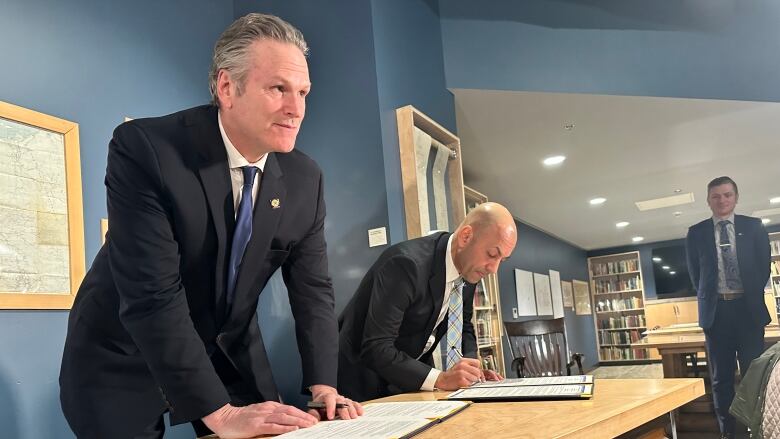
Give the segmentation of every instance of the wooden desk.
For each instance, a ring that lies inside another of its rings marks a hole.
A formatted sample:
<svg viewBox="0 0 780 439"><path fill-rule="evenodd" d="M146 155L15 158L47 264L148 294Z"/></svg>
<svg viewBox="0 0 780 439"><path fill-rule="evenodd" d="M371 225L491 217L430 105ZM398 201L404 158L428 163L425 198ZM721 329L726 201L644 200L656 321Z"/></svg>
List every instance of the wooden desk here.
<svg viewBox="0 0 780 439"><path fill-rule="evenodd" d="M706 351L704 334L699 326L682 325L647 332L647 336L630 346L637 348L656 348L661 354L665 378L671 378L684 377L686 372L684 355ZM768 326L765 332L765 344L770 345L780 340L780 329L776 326Z"/></svg>
<svg viewBox="0 0 780 439"><path fill-rule="evenodd" d="M528 438L610 438L620 435L661 416L705 394L702 379L596 379L593 398L589 400L509 402L476 403L457 415L415 437L423 439L444 438ZM434 400L450 392L416 392L379 399L374 402Z"/></svg>

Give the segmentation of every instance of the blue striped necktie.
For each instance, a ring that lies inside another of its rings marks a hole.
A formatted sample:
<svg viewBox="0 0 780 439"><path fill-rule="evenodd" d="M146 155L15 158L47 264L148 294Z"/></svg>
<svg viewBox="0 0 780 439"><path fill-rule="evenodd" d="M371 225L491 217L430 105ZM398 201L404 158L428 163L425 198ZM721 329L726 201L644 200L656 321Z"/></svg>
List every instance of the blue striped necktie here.
<svg viewBox="0 0 780 439"><path fill-rule="evenodd" d="M252 232L252 221L253 211L252 192L254 180L259 170L256 166L245 166L240 169L242 169L244 180L241 193L241 198L236 219L236 223L231 248L227 279L226 312L230 311L234 300L237 275L248 243L251 238Z"/></svg>

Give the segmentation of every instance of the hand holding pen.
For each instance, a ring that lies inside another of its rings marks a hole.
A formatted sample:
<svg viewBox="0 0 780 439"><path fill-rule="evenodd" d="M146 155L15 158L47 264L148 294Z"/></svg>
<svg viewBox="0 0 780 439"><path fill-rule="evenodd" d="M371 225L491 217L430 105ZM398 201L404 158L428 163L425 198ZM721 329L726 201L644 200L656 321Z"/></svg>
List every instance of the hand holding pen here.
<svg viewBox="0 0 780 439"><path fill-rule="evenodd" d="M481 369L479 360L471 358L464 358L458 349L454 351L459 355L460 359L453 367L446 371L441 372L436 380L435 387L442 390L454 390L471 386L474 382L479 382L480 378L485 379Z"/></svg>
<svg viewBox="0 0 780 439"><path fill-rule="evenodd" d="M483 369L481 368L481 364L477 359L479 370L479 378L478 382L482 383L485 382L485 377ZM452 346L453 351L458 355L459 361L463 361L465 357L464 356L460 349L454 346Z"/></svg>

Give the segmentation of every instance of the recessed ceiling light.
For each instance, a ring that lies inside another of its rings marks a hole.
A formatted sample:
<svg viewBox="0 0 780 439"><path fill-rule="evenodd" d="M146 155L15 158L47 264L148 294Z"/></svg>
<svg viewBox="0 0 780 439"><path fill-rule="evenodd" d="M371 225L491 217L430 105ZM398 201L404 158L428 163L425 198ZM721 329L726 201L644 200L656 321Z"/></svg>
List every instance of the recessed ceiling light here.
<svg viewBox="0 0 780 439"><path fill-rule="evenodd" d="M591 205L598 205L603 204L606 200L606 198L600 197L596 197L598 198L594 198L589 201Z"/></svg>
<svg viewBox="0 0 780 439"><path fill-rule="evenodd" d="M676 189L675 188L674 193L681 193L681 189Z"/></svg>
<svg viewBox="0 0 780 439"><path fill-rule="evenodd" d="M630 223L626 221L620 221L622 222L618 222L615 224L617 228L622 228L627 227Z"/></svg>
<svg viewBox="0 0 780 439"><path fill-rule="evenodd" d="M682 212L680 211L676 211L672 214L676 217L680 217L682 214Z"/></svg>
<svg viewBox="0 0 780 439"><path fill-rule="evenodd" d="M662 266L662 269L667 270L671 269L670 268L670 266L666 265Z"/></svg>
<svg viewBox="0 0 780 439"><path fill-rule="evenodd" d="M552 166L560 164L564 161L565 161L566 157L561 155L556 155L558 156L554 156L548 157L543 160L543 164L547 166Z"/></svg>
<svg viewBox="0 0 780 439"><path fill-rule="evenodd" d="M762 218L762 220L761 220L763 224L767 224L771 222L771 219L767 218Z"/></svg>
<svg viewBox="0 0 780 439"><path fill-rule="evenodd" d="M632 238L633 243L634 242L640 242L644 240L644 237L640 236L636 236Z"/></svg>
<svg viewBox="0 0 780 439"><path fill-rule="evenodd" d="M660 262L663 260L659 257L653 257L652 260L656 262Z"/></svg>
<svg viewBox="0 0 780 439"><path fill-rule="evenodd" d="M770 203L773 204L780 204L780 197L772 197L774 198L770 198Z"/></svg>
<svg viewBox="0 0 780 439"><path fill-rule="evenodd" d="M675 275L676 273L676 271L670 271L669 274L671 275Z"/></svg>

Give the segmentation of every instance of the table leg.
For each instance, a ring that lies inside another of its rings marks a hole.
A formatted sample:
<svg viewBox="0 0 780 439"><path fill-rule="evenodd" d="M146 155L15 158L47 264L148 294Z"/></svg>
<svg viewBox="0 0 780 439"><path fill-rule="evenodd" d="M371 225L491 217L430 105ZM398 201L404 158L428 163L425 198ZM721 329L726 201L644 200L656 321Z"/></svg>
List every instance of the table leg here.
<svg viewBox="0 0 780 439"><path fill-rule="evenodd" d="M672 439L677 439L676 422L676 410L672 410L669 414L670 415Z"/></svg>

